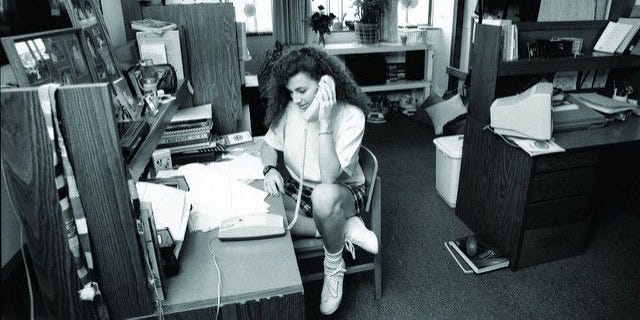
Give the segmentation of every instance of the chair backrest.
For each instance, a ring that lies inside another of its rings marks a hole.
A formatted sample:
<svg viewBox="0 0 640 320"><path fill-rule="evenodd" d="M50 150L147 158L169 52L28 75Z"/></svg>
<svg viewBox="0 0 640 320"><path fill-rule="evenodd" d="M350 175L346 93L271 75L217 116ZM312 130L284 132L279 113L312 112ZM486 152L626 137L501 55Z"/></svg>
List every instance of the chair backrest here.
<svg viewBox="0 0 640 320"><path fill-rule="evenodd" d="M363 171L367 185L368 185L366 206L365 207L365 211L369 212L376 180L378 173L378 162L376 157L369 149L362 145L359 151L359 163Z"/></svg>

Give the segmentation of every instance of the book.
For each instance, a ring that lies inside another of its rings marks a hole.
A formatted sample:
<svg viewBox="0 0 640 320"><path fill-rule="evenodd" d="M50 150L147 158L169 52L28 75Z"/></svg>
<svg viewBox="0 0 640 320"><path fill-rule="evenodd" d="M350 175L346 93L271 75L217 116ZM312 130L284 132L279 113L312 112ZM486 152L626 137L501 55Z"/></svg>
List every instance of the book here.
<svg viewBox="0 0 640 320"><path fill-rule="evenodd" d="M616 50L616 53L624 53L627 49L637 33L640 28L640 18L624 18L619 18L618 23L622 23L633 26L632 27Z"/></svg>
<svg viewBox="0 0 640 320"><path fill-rule="evenodd" d="M189 108L178 109L173 117L170 122L170 126L177 125L175 124L182 123L195 122L199 121L212 119L212 104L206 104Z"/></svg>
<svg viewBox="0 0 640 320"><path fill-rule="evenodd" d="M449 242L445 242L445 246L460 267L464 273L472 273L479 274L504 268L509 265L509 261L495 246L491 245L489 240L484 237L478 236L467 236ZM467 241L473 242L474 246L468 246L474 248L475 252L467 252Z"/></svg>
<svg viewBox="0 0 640 320"><path fill-rule="evenodd" d="M210 135L206 134L205 136L193 136L177 137L173 137L167 140L163 140L159 143L158 148L169 148L169 149L183 146L187 146L204 144L208 144L210 139Z"/></svg>
<svg viewBox="0 0 640 320"><path fill-rule="evenodd" d="M627 35L631 30L633 26L625 23L609 22L603 32L600 36L594 47L595 52L596 51L608 53L615 53L618 48L624 40Z"/></svg>
<svg viewBox="0 0 640 320"><path fill-rule="evenodd" d="M167 31L176 29L178 27L175 23L163 21L152 19L145 19L139 20L131 21L131 28L135 30L144 31L149 31L159 33L163 33Z"/></svg>

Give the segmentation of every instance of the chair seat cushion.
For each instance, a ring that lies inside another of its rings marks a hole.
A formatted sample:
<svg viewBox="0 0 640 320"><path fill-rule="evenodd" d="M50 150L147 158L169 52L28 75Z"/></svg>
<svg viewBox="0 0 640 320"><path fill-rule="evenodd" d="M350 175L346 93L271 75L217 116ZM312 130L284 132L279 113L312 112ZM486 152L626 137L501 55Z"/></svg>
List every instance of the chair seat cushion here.
<svg viewBox="0 0 640 320"><path fill-rule="evenodd" d="M321 238L296 238L293 242L295 252L298 253L309 252L314 251L323 250L323 243Z"/></svg>

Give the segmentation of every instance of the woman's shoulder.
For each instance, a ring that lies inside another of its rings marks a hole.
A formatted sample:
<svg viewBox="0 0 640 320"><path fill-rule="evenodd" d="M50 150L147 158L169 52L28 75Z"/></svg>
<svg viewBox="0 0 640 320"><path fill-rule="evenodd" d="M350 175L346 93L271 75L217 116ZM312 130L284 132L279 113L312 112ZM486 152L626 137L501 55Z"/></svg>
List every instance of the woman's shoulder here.
<svg viewBox="0 0 640 320"><path fill-rule="evenodd" d="M361 120L364 121L365 117L364 113L361 108L358 107L347 102L340 102L341 107L339 108L340 112L343 118L352 120L357 121Z"/></svg>

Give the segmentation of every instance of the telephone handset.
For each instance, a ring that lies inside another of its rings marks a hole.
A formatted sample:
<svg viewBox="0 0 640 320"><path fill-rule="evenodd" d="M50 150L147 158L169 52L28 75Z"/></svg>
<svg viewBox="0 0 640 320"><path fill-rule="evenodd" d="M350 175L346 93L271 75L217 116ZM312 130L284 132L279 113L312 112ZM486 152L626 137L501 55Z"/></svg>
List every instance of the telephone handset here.
<svg viewBox="0 0 640 320"><path fill-rule="evenodd" d="M302 114L303 118L308 122L312 122L317 120L319 113L319 109L320 105L319 100L317 92L315 96L308 108ZM329 86L333 91L335 87L334 81L332 77L328 75L323 75L319 81L318 87L318 91L320 90L320 86L323 85Z"/></svg>

